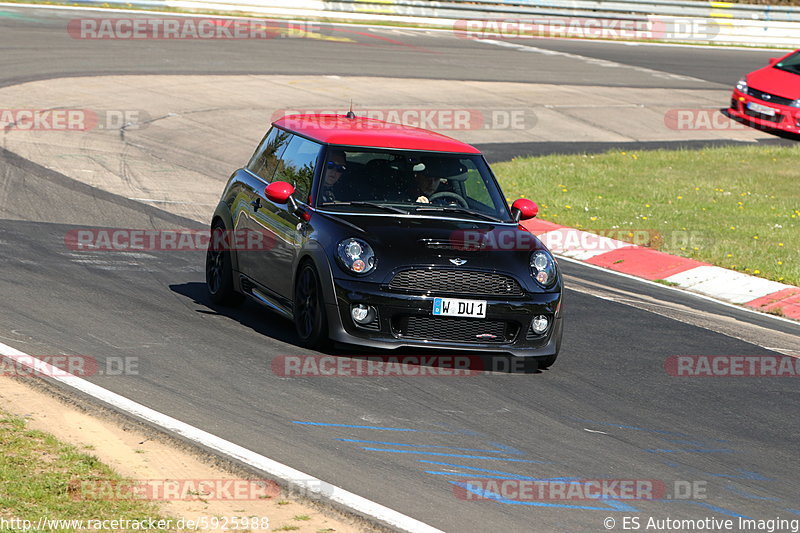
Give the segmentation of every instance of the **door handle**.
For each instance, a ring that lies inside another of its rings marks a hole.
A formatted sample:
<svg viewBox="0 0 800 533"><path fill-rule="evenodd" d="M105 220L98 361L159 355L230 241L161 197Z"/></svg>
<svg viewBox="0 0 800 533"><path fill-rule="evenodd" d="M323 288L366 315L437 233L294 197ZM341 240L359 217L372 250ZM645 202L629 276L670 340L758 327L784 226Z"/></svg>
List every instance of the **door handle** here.
<svg viewBox="0 0 800 533"><path fill-rule="evenodd" d="M257 199L251 202L250 203L250 204L253 208L254 212L256 212L262 207L261 205L260 198L257 198Z"/></svg>

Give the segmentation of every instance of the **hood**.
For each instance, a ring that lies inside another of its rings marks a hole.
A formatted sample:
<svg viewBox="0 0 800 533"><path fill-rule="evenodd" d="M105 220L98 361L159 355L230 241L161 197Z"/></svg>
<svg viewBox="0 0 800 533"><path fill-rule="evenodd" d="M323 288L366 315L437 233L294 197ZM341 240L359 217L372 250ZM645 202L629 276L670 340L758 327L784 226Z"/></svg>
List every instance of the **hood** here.
<svg viewBox="0 0 800 533"><path fill-rule="evenodd" d="M362 238L372 246L379 261L379 270L384 272L411 265L433 265L463 269L480 269L513 272L521 266L528 269L530 255L533 250L546 249L536 236L517 224L503 224L480 221L449 220L443 217L414 217L371 215L328 215L332 220L337 220L352 237Z"/></svg>
<svg viewBox="0 0 800 533"><path fill-rule="evenodd" d="M800 75L769 66L752 72L746 76L748 86L764 92L791 99L800 99Z"/></svg>

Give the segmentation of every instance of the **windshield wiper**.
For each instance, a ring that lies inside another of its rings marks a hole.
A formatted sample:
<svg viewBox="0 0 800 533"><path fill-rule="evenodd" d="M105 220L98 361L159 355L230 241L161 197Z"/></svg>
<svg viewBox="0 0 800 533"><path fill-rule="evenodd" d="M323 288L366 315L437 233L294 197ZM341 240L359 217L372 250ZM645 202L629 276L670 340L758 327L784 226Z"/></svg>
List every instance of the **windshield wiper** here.
<svg viewBox="0 0 800 533"><path fill-rule="evenodd" d="M447 212L467 214L495 222L504 222L504 221L496 217L466 208L451 206L432 206L426 207L415 207L415 212L421 212L442 211Z"/></svg>
<svg viewBox="0 0 800 533"><path fill-rule="evenodd" d="M405 214L409 214L409 212L390 205L382 204L375 203L366 201L347 201L343 202L327 202L320 204L323 206L363 206L377 208L396 213Z"/></svg>

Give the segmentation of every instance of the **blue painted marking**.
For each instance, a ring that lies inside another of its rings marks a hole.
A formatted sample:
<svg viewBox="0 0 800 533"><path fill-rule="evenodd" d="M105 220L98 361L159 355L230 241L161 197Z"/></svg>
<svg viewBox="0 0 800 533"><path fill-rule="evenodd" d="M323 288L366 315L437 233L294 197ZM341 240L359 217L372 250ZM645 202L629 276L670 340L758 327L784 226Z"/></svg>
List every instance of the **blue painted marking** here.
<svg viewBox="0 0 800 533"><path fill-rule="evenodd" d="M368 451L380 451L392 453L424 455L438 456L457 457L475 459L514 462L544 464L554 464L550 462L531 460L483 456L444 453L438 452L416 451L408 450L388 449L365 447L361 448Z"/></svg>
<svg viewBox="0 0 800 533"><path fill-rule="evenodd" d="M800 510L790 509L785 509L785 510L794 514L800 515Z"/></svg>
<svg viewBox="0 0 800 533"><path fill-rule="evenodd" d="M706 503L693 500L668 500L657 500L659 501L669 503L683 503L695 505L708 509L714 512L729 516L736 517L741 517L746 519L750 519L750 517L736 513L735 511L732 511Z"/></svg>
<svg viewBox="0 0 800 533"><path fill-rule="evenodd" d="M555 478L537 478L525 476L507 475L491 475L481 474L477 475L473 474L442 471L423 471L426 473L434 475L451 476L469 476L470 479L505 479L524 480L541 482L560 481L576 481L580 479L576 477L566 478L561 477Z"/></svg>
<svg viewBox="0 0 800 533"><path fill-rule="evenodd" d="M726 490L733 493L748 499L757 500L777 501L781 501L781 498L759 496L739 488L734 485L729 484L724 487L725 491Z"/></svg>
<svg viewBox="0 0 800 533"><path fill-rule="evenodd" d="M758 480L761 481L772 481L772 479L757 473L739 469L738 471L741 475L726 474L704 473L709 476L732 479Z"/></svg>
<svg viewBox="0 0 800 533"><path fill-rule="evenodd" d="M719 443L732 443L733 441L726 439L716 439L712 438L706 439L675 439L664 437L658 437L661 439L668 442L672 442L686 444L690 444L698 446L702 446L706 443L710 442Z"/></svg>
<svg viewBox="0 0 800 533"><path fill-rule="evenodd" d="M391 445L420 448L450 449L451 450L476 452L495 453L511 453L504 450L473 449L439 445L428 445L410 444L395 442L377 441L353 439L341 438L337 438L336 440L347 442L366 443L372 444Z"/></svg>
<svg viewBox="0 0 800 533"><path fill-rule="evenodd" d="M504 450L511 454L518 455L524 455L524 452L518 449L514 448L513 447L501 444L500 443L490 442L491 445Z"/></svg>
<svg viewBox="0 0 800 533"><path fill-rule="evenodd" d="M696 449L643 449L642 451L653 453L736 453L736 451L731 449L713 449L700 448Z"/></svg>
<svg viewBox="0 0 800 533"><path fill-rule="evenodd" d="M685 464L681 464L665 461L662 463L667 466L681 470L691 470L700 472L705 476L732 479L752 480L765 481L772 481L772 479L757 473L739 469L735 470L740 474L724 474L705 472L702 470Z"/></svg>
<svg viewBox="0 0 800 533"><path fill-rule="evenodd" d="M353 425L345 424L325 423L315 422L293 421L291 422L295 424L312 426L333 427L337 427L361 429L368 429L385 431L408 432L433 433L436 434L463 434L459 432L435 431L406 428L383 427L377 426Z"/></svg>
<svg viewBox="0 0 800 533"><path fill-rule="evenodd" d="M483 498L490 499L498 503L514 505L523 505L540 507L563 508L571 509L592 510L609 511L609 507L599 507L576 505L549 503L550 502L525 501L506 499L499 495L467 483L455 482L449 482L455 485L459 486ZM616 510L632 512L638 512L638 509L623 503L616 500L604 500L603 503L607 503L612 509Z"/></svg>
<svg viewBox="0 0 800 533"><path fill-rule="evenodd" d="M616 510L623 511L635 512L639 512L638 509L628 504L618 500L603 500L603 502Z"/></svg>
<svg viewBox="0 0 800 533"><path fill-rule="evenodd" d="M497 474L507 476L511 479L532 479L530 477L497 470L466 466L458 464L448 463L422 459L417 461L422 463L453 467L468 470L487 473L490 474ZM570 480L579 479L578 477L570 476L570 477L554 478L550 478L554 480Z"/></svg>

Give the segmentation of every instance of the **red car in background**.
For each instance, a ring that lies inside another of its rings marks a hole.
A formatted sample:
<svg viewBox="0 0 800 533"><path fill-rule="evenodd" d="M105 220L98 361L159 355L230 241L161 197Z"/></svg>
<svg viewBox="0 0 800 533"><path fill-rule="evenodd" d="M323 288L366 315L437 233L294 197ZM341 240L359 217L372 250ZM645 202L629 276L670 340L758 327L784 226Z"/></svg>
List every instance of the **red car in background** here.
<svg viewBox="0 0 800 533"><path fill-rule="evenodd" d="M779 58L771 58L768 66L752 72L738 82L732 94L730 107L727 111L730 116L747 122L760 129L779 130L796 134L800 133L800 49Z"/></svg>

